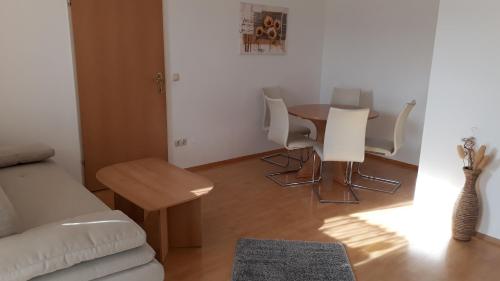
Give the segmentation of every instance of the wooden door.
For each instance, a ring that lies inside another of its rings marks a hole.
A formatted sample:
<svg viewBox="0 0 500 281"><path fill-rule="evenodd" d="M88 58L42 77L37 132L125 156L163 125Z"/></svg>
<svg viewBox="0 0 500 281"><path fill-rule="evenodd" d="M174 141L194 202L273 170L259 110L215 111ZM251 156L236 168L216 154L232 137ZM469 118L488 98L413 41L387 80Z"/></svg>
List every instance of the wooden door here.
<svg viewBox="0 0 500 281"><path fill-rule="evenodd" d="M74 39L84 164L85 185L93 192L104 188L97 180L95 176L98 169L111 164L147 157L156 157L167 158L166 98L163 78L164 70L164 60L162 0L71 0L71 11Z"/></svg>

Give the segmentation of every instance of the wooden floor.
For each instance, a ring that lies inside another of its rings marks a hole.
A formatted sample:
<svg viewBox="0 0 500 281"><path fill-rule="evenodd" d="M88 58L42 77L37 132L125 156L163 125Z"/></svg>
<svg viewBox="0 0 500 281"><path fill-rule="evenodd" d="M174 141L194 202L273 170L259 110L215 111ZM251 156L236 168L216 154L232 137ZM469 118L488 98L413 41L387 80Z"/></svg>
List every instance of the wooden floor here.
<svg viewBox="0 0 500 281"><path fill-rule="evenodd" d="M230 281L235 246L238 239L242 237L330 242L340 241L345 244L358 281L445 280L500 280L500 247L477 239L469 243L459 243L432 233L432 227L418 226L413 223L410 213L416 178L416 170L401 167L381 160L367 159L366 171L399 178L405 183L396 195L388 195L366 191L358 191L362 202L358 205L324 205L318 204L310 185L286 189L278 186L262 175L277 168L256 159L196 171L217 183L215 189L203 200L203 248L187 249L171 249L167 257L166 281ZM326 197L344 196L344 189L336 184L327 176L320 186Z"/></svg>

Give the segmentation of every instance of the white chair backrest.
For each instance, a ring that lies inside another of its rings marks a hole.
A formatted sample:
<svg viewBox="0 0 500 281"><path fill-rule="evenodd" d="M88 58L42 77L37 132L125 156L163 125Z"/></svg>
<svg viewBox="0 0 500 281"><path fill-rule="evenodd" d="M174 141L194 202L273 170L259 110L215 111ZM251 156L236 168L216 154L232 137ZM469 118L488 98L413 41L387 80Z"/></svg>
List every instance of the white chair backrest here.
<svg viewBox="0 0 500 281"><path fill-rule="evenodd" d="M401 111L398 117L395 125L394 134L394 150L393 154L395 154L402 146L404 142L405 133L405 129L406 125L409 115L413 109L416 105L416 101L414 100L405 105L404 109Z"/></svg>
<svg viewBox="0 0 500 281"><path fill-rule="evenodd" d="M269 130L270 122L270 113L268 105L265 98L266 97L274 99L281 99L283 98L282 93L282 89L279 87L266 87L264 88L263 89L263 99L264 109L263 114L264 114L262 119L263 121L262 127L264 131L268 131Z"/></svg>
<svg viewBox="0 0 500 281"><path fill-rule="evenodd" d="M364 109L348 110L347 109L331 108L329 114L326 127L323 151L324 161L360 162L360 163L364 162L365 154L365 142L367 122L370 110L368 108Z"/></svg>
<svg viewBox="0 0 500 281"><path fill-rule="evenodd" d="M266 97L265 98L270 111L270 123L268 135L268 139L282 146L287 147L288 143L289 127L289 120L288 111L287 107L282 99L274 99Z"/></svg>
<svg viewBox="0 0 500 281"><path fill-rule="evenodd" d="M338 88L334 88L334 92L333 92L331 104L336 105L359 106L360 103L361 89L350 89Z"/></svg>

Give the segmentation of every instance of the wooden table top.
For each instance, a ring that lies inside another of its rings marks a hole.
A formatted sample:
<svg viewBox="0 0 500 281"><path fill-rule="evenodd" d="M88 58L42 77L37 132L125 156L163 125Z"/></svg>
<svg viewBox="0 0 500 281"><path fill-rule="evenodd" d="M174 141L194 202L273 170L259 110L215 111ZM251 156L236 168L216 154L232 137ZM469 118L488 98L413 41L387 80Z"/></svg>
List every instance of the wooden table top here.
<svg viewBox="0 0 500 281"><path fill-rule="evenodd" d="M97 179L113 191L146 211L155 211L181 204L198 198L209 193L213 189L214 184L206 178L170 164L164 160L156 158L149 158L129 162L121 163L106 167L98 171L96 175Z"/></svg>
<svg viewBox="0 0 500 281"><path fill-rule="evenodd" d="M289 114L305 119L316 121L326 121L328 118L329 111L331 107L346 109L362 109L363 107L339 105L321 104L307 104L294 106L289 107L288 110ZM370 110L369 119L374 119L378 117L379 113L373 110Z"/></svg>

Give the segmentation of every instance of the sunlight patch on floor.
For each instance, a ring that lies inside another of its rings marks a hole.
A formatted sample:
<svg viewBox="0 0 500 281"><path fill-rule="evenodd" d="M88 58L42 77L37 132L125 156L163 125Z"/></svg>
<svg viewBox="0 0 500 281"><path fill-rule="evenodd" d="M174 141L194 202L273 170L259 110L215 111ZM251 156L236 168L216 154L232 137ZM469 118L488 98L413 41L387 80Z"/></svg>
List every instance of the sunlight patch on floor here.
<svg viewBox="0 0 500 281"><path fill-rule="evenodd" d="M380 257L404 247L408 247L410 251L423 255L427 258L438 259L446 253L446 249L451 236L449 217L447 223L438 219L429 219L427 218L440 210L428 210L407 203L375 210L357 213L346 216L335 217L325 220L323 225L319 230L333 238L343 243L348 247L363 252L364 259L355 264L360 265Z"/></svg>
<svg viewBox="0 0 500 281"><path fill-rule="evenodd" d="M440 258L445 252L451 235L449 225L445 223L426 219L429 214L423 213L420 209L413 205L408 205L360 213L351 215L360 220L364 221L368 224L377 226L383 229L389 233L395 233L400 237L406 241L409 248L430 258Z"/></svg>
<svg viewBox="0 0 500 281"><path fill-rule="evenodd" d="M451 228L454 205L461 188L445 177L432 175L423 170L419 175L414 202L413 217L415 226L412 230L411 237L416 248L432 254L436 257L445 255L447 246L452 236L451 232Z"/></svg>
<svg viewBox="0 0 500 281"><path fill-rule="evenodd" d="M362 259L354 265L357 266L396 250L407 245L407 241L401 236L397 232L391 231L376 224L371 223L355 215L348 216L344 216L327 219L324 224L319 230L325 234L341 242L349 248L359 250L362 254Z"/></svg>

